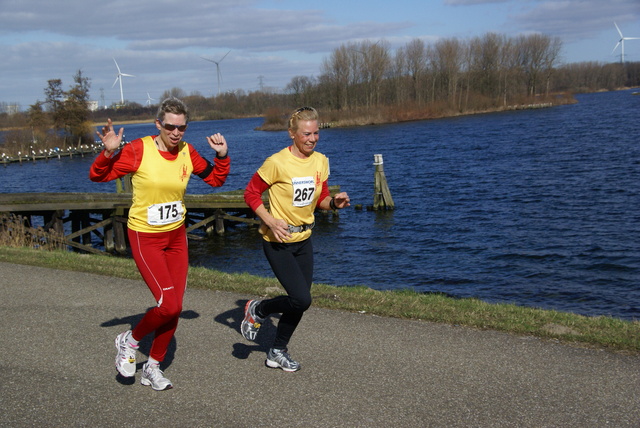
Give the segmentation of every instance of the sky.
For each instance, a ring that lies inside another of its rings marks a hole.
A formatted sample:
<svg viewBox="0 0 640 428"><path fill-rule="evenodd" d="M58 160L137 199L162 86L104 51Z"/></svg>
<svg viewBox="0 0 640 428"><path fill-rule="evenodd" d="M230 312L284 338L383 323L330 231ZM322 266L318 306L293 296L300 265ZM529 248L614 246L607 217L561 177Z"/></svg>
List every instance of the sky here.
<svg viewBox="0 0 640 428"><path fill-rule="evenodd" d="M62 79L64 90L68 90L78 69L91 80L90 98L102 104L120 103L120 94L115 59L122 73L134 75L122 77L124 99L142 104L157 104L164 91L179 87L187 94L198 93L206 97L222 92L241 90L247 92L265 89L281 92L295 76L318 77L323 63L337 47L350 42L385 41L392 53L418 37L429 44L441 39L469 40L492 32L512 37L537 33L561 38L563 63L592 61L607 63L620 61L620 45L613 51L620 38L614 21L626 37L640 37L640 0L396 0L375 2L370 0L328 0L308 2L285 0L0 0L0 103L18 104L22 110L45 98L44 91L49 79ZM640 43L639 39L625 41L625 60L640 61ZM218 88L216 64L211 61L218 61L221 80Z"/></svg>

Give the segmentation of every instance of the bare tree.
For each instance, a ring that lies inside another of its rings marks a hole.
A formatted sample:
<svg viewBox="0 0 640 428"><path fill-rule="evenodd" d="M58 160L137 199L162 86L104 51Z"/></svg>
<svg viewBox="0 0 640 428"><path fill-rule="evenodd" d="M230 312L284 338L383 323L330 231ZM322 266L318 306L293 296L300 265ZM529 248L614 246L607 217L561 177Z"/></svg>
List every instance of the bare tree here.
<svg viewBox="0 0 640 428"><path fill-rule="evenodd" d="M474 90L481 95L495 99L499 96L500 78L500 71L502 67L501 55L500 55L504 42L504 37L494 33L489 33L481 37L477 37L471 40L469 45L470 55L469 73L472 74L472 85Z"/></svg>
<svg viewBox="0 0 640 428"><path fill-rule="evenodd" d="M334 50L329 59L325 59L322 64L321 69L323 75L322 80L329 86L332 93L336 109L340 110L348 108L349 104L348 92L348 88L350 81L350 64L348 48L344 45Z"/></svg>
<svg viewBox="0 0 640 428"><path fill-rule="evenodd" d="M174 88L164 91L161 96L161 100L164 100L168 98L174 97L179 99L183 99L187 96L186 92L182 89L177 87L174 87Z"/></svg>
<svg viewBox="0 0 640 428"><path fill-rule="evenodd" d="M64 126L64 120L62 108L64 97L64 92L62 88L62 79L50 79L47 86L44 91L45 93L45 103L52 115L53 125L55 129L62 129Z"/></svg>
<svg viewBox="0 0 640 428"><path fill-rule="evenodd" d="M549 97L551 82L551 78L556 68L559 59L562 46L562 43L559 37L555 37L553 38L549 38L547 47L543 60L543 71L545 79L545 95Z"/></svg>
<svg viewBox="0 0 640 428"><path fill-rule="evenodd" d="M380 103L381 87L383 80L389 72L390 68L390 58L388 44L383 41L372 43L369 41L365 41L360 44L358 51L362 54L362 73L364 85L367 95L367 107L378 106Z"/></svg>
<svg viewBox="0 0 640 428"><path fill-rule="evenodd" d="M89 121L90 113L88 105L90 85L90 79L83 75L82 70L78 70L74 76L74 84L65 94L65 100L63 106L64 110L65 126L72 138L72 143L78 141L91 142L91 125Z"/></svg>
<svg viewBox="0 0 640 428"><path fill-rule="evenodd" d="M538 91L538 87L547 67L547 54L551 41L550 37L538 34L521 36L517 39L516 45L520 58L520 64L527 80L527 94L532 97L536 95Z"/></svg>
<svg viewBox="0 0 640 428"><path fill-rule="evenodd" d="M461 71L462 49L462 45L456 38L451 39L444 39L437 41L433 47L433 54L432 61L435 68L436 78L438 82L437 89L440 93L442 98L446 99L451 105L455 105L458 86Z"/></svg>
<svg viewBox="0 0 640 428"><path fill-rule="evenodd" d="M44 142L46 138L47 130L50 124L47 116L43 108L43 102L38 101L30 106L27 112L27 123L31 131L31 138L33 143L35 144Z"/></svg>
<svg viewBox="0 0 640 428"><path fill-rule="evenodd" d="M404 51L406 58L406 63L407 71L411 79L412 85L412 97L418 104L422 104L425 100L426 94L423 88L424 79L427 68L427 48L423 40L419 39L414 39L405 45Z"/></svg>
<svg viewBox="0 0 640 428"><path fill-rule="evenodd" d="M293 95L295 105L300 105L307 104L305 100L305 95L313 85L313 79L309 77L305 76L296 76L291 79L290 83L286 85L285 91Z"/></svg>
<svg viewBox="0 0 640 428"><path fill-rule="evenodd" d="M500 51L500 61L501 65L500 70L500 93L502 100L502 106L505 107L508 105L508 101L514 89L517 70L519 69L519 58L516 52L516 48L513 39L505 39L504 43Z"/></svg>

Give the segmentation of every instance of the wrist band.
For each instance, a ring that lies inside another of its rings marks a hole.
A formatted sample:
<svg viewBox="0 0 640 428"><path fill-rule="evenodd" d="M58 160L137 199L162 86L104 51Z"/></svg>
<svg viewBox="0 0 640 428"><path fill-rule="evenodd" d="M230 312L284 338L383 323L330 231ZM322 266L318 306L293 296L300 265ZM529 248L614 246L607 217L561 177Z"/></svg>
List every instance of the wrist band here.
<svg viewBox="0 0 640 428"><path fill-rule="evenodd" d="M335 203L334 197L333 199L332 197L329 204L332 210L336 210L338 209Z"/></svg>

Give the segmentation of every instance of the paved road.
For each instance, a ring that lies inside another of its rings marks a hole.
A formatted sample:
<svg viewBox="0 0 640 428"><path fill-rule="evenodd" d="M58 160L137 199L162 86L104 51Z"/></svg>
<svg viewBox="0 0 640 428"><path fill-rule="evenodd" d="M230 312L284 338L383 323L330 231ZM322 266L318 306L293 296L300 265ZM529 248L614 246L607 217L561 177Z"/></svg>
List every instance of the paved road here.
<svg viewBox="0 0 640 428"><path fill-rule="evenodd" d="M274 329L268 322L257 343L246 342L238 332L244 302L251 296L191 289L186 292L184 314L168 356L165 372L176 388L159 393L139 384L139 370L134 384L120 381L114 367L114 336L131 327L154 302L142 281L116 279L103 276L0 263L0 331L3 343L0 349L0 426L46 426L318 427L640 427L640 358L587 349L501 333L313 308L308 311L290 345L291 354L302 363L302 370L294 374L264 367L265 352ZM148 353L148 341L142 343L142 354ZM142 355L138 367L147 359Z"/></svg>

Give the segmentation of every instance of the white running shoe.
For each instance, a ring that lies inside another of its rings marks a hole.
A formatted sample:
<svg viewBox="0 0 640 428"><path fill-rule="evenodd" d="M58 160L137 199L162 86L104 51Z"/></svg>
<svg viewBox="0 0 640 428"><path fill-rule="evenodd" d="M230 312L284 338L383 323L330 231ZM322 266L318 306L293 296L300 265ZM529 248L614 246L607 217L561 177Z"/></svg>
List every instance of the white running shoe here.
<svg viewBox="0 0 640 428"><path fill-rule="evenodd" d="M144 364L142 373L141 382L142 385L148 386L150 385L154 390L159 391L167 390L173 388L171 381L165 377L162 370L160 370L159 365L155 364L149 364L148 362Z"/></svg>
<svg viewBox="0 0 640 428"><path fill-rule="evenodd" d="M258 332L264 319L257 316L255 311L257 306L261 302L258 300L249 300L245 306L245 315L243 320L241 324L241 333L246 340L255 341Z"/></svg>
<svg viewBox="0 0 640 428"><path fill-rule="evenodd" d="M136 367L136 349L132 347L127 343L127 339L131 333L131 329L118 335L115 340L115 346L118 351L115 360L116 368L121 375L125 377L132 377L135 375Z"/></svg>
<svg viewBox="0 0 640 428"><path fill-rule="evenodd" d="M300 370L301 367L299 363L291 358L286 349L279 349L271 348L268 353L265 363L268 367L273 368L280 368L287 372L294 372Z"/></svg>

